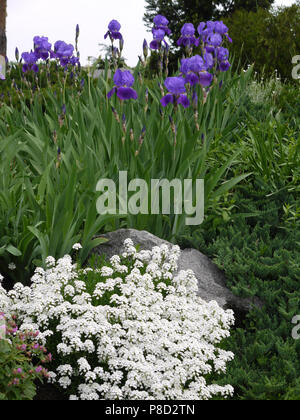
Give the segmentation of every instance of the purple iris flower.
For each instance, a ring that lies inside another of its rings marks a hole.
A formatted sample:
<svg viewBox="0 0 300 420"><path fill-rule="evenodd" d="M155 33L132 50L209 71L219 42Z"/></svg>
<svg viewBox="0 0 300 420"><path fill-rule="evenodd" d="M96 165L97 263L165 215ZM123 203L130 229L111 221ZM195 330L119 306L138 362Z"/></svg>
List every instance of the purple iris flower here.
<svg viewBox="0 0 300 420"><path fill-rule="evenodd" d="M133 89L132 88L132 84L133 86L135 80L134 77L131 72L127 70L123 71L122 72L119 68L115 74L113 79L116 86L107 94L107 98L111 98L115 92L120 100L125 100L132 99L137 100L138 98L137 92Z"/></svg>
<svg viewBox="0 0 300 420"><path fill-rule="evenodd" d="M199 80L196 74L191 71L191 63L190 58L186 59L182 59L181 62L181 66L180 68L181 74L185 76L185 83L189 83L191 86L195 86L199 81Z"/></svg>
<svg viewBox="0 0 300 420"><path fill-rule="evenodd" d="M216 22L215 23L215 32L219 33L219 34L223 35L229 32L227 31L229 30L227 26L222 22L224 21L218 21Z"/></svg>
<svg viewBox="0 0 300 420"><path fill-rule="evenodd" d="M195 55L189 59L189 71L196 73L198 73L203 70L206 70L206 65L202 57L198 55Z"/></svg>
<svg viewBox="0 0 300 420"><path fill-rule="evenodd" d="M71 44L67 44L63 41L57 41L54 46L54 49L57 55L60 56L70 57L73 55L74 49L73 45Z"/></svg>
<svg viewBox="0 0 300 420"><path fill-rule="evenodd" d="M168 45L164 39L165 35L165 31L161 29L153 29L153 33L154 39L150 44L150 48L153 50L158 50L162 47L161 46L163 40L166 46Z"/></svg>
<svg viewBox="0 0 300 420"><path fill-rule="evenodd" d="M23 52L21 56L25 63L23 66L22 71L25 73L31 70L32 70L36 73L37 73L39 69L37 64L36 63L38 60L38 58L34 51L30 51L32 52Z"/></svg>
<svg viewBox="0 0 300 420"><path fill-rule="evenodd" d="M74 50L74 46L71 44L67 44L63 41L57 41L54 46L54 49L55 57L59 59L60 61L61 66L66 67L67 67L70 62L71 64L71 58L74 61L72 58L73 56Z"/></svg>
<svg viewBox="0 0 300 420"><path fill-rule="evenodd" d="M164 39L165 35L165 34L164 30L160 29L155 29L154 28L153 33L154 40L157 40L162 41Z"/></svg>
<svg viewBox="0 0 300 420"><path fill-rule="evenodd" d="M222 44L223 40L222 36L220 34L216 33L215 33L211 35L210 34L208 41L208 43L214 47L218 47Z"/></svg>
<svg viewBox="0 0 300 420"><path fill-rule="evenodd" d="M186 93L185 82L183 78L179 77L170 77L165 80L165 85L169 92L175 95L179 95L185 93Z"/></svg>
<svg viewBox="0 0 300 420"><path fill-rule="evenodd" d="M169 22L167 18L166 17L161 15L158 15L154 17L153 21L156 26L164 26L164 27L168 26Z"/></svg>
<svg viewBox="0 0 300 420"><path fill-rule="evenodd" d="M72 56L69 61L70 64L75 67L77 64L79 67L80 63L79 57Z"/></svg>
<svg viewBox="0 0 300 420"><path fill-rule="evenodd" d="M185 23L181 30L181 35L182 35L177 42L178 47L179 46L183 45L185 47L193 45L197 46L200 44L199 43L198 39L194 36L196 31L194 25L191 23Z"/></svg>
<svg viewBox="0 0 300 420"><path fill-rule="evenodd" d="M202 36L204 33L206 24L205 22L201 22L198 27L197 29L200 36Z"/></svg>
<svg viewBox="0 0 300 420"><path fill-rule="evenodd" d="M34 50L36 54L39 59L47 60L49 58L49 54L51 49L51 45L49 42L47 37L41 37L37 36L33 38L34 46Z"/></svg>
<svg viewBox="0 0 300 420"><path fill-rule="evenodd" d="M121 27L120 23L116 20L113 20L109 23L108 27L109 31L105 34L104 38L106 39L108 36L112 39L110 40L122 40L123 38L121 33L120 32Z"/></svg>
<svg viewBox="0 0 300 420"><path fill-rule="evenodd" d="M228 59L229 57L229 50L226 48L220 47L217 52L217 57L219 61L224 61Z"/></svg>
<svg viewBox="0 0 300 420"><path fill-rule="evenodd" d="M172 32L171 31L168 27L169 22L167 18L166 17L161 15L158 15L154 17L153 24L154 22L155 28L153 29L160 29L164 30L165 34L169 36Z"/></svg>
<svg viewBox="0 0 300 420"><path fill-rule="evenodd" d="M116 20L113 20L109 23L108 28L111 32L119 32L121 28L121 24Z"/></svg>
<svg viewBox="0 0 300 420"><path fill-rule="evenodd" d="M213 75L210 73L206 71L204 71L199 73L199 82L202 86L206 87L210 86L213 80Z"/></svg>
<svg viewBox="0 0 300 420"><path fill-rule="evenodd" d="M181 34L184 36L193 36L195 33L195 28L193 24L191 23L185 23L182 28L181 30Z"/></svg>
<svg viewBox="0 0 300 420"><path fill-rule="evenodd" d="M228 33L229 29L228 28L223 22L224 21L219 21L215 23L215 32L221 34L221 35L225 35L230 43L232 43L232 39L229 37Z"/></svg>
<svg viewBox="0 0 300 420"><path fill-rule="evenodd" d="M228 71L231 66L231 64L227 61L229 60L224 60L226 61L222 61L219 63L219 67L221 72L225 72Z"/></svg>
<svg viewBox="0 0 300 420"><path fill-rule="evenodd" d="M228 60L229 56L229 51L227 48L219 47L216 53L217 58L219 63L218 68L221 72L224 72L228 70L231 66L231 65Z"/></svg>
<svg viewBox="0 0 300 420"><path fill-rule="evenodd" d="M212 21L207 21L206 24L208 30L211 31L215 31L216 22Z"/></svg>
<svg viewBox="0 0 300 420"><path fill-rule="evenodd" d="M154 41L151 41L150 45L150 49L155 50L159 50L161 47L161 41L157 40L152 40Z"/></svg>
<svg viewBox="0 0 300 420"><path fill-rule="evenodd" d="M212 25L209 25L206 27L207 24L205 22L201 22L198 27L197 29L200 36L199 42L200 44L200 39L205 43L206 43L208 38L213 32ZM209 21L208 23L209 24Z"/></svg>
<svg viewBox="0 0 300 420"><path fill-rule="evenodd" d="M207 71L211 67L212 61L212 56L206 56L204 60L199 54L188 59L183 59L181 62L181 71L185 76L185 83L189 83L192 86L199 84L203 86L209 86L213 79L213 75Z"/></svg>
<svg viewBox="0 0 300 420"><path fill-rule="evenodd" d="M180 70L182 74L186 75L189 71L189 65L190 59L188 58L186 59L182 59L181 61L181 65Z"/></svg>
<svg viewBox="0 0 300 420"><path fill-rule="evenodd" d="M165 80L165 85L169 93L161 99L161 103L163 107L166 107L168 104L173 103L174 105L181 104L184 108L188 108L190 106L190 102L187 96L185 95L186 91L185 84L185 80L181 77L170 77Z"/></svg>
<svg viewBox="0 0 300 420"><path fill-rule="evenodd" d="M171 32L167 25L169 24L169 23L168 19L161 15L157 15L154 19L154 27L152 30L154 40L150 43L150 48L153 50L160 50L162 46L162 42L164 42L166 48L168 48L168 44L167 43L164 39L165 36L171 34Z"/></svg>

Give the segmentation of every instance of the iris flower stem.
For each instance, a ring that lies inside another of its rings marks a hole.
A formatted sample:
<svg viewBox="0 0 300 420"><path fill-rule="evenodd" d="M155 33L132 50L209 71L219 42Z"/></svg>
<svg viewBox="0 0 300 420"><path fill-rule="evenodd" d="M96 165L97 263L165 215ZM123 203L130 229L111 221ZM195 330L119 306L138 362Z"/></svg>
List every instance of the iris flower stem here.
<svg viewBox="0 0 300 420"><path fill-rule="evenodd" d="M66 86L68 74L68 70L67 68L63 82L63 103L66 104Z"/></svg>

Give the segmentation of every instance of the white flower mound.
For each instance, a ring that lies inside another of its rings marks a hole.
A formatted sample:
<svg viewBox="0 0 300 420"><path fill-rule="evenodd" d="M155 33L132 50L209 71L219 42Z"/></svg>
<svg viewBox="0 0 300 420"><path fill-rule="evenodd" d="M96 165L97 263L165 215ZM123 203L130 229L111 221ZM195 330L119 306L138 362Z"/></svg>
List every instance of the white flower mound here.
<svg viewBox="0 0 300 420"><path fill-rule="evenodd" d="M23 321L22 329L40 329L42 342L47 346L48 339L56 339L57 349L56 359L60 364L56 371L51 373L51 379L72 394L70 399L91 400L104 399L205 400L217 395L228 396L234 394L231 385L222 386L207 383L206 378L208 374L225 372L227 362L233 359L234 355L217 347L221 340L230 335L229 330L234 322L233 311L225 311L215 302L206 303L197 296L197 280L192 271L181 272L175 276L180 249L176 246L169 250L167 246L156 247L151 251L137 252L131 240L125 240L125 254L111 258L109 266L96 270L97 282L91 283L88 279L91 269L82 270L79 274L69 255L59 260L48 259L48 270L37 269L30 289L19 284L8 294L11 310ZM103 299L108 296L109 300L103 305ZM7 300L2 296L3 302L7 305ZM50 330L56 324L55 331Z"/></svg>

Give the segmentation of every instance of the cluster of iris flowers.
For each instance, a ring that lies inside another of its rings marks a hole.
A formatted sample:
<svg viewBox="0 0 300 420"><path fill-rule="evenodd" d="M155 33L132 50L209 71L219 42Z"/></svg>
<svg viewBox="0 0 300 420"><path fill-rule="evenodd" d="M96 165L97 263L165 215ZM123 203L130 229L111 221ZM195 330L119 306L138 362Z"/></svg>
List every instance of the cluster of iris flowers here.
<svg viewBox="0 0 300 420"><path fill-rule="evenodd" d="M74 56L74 47L72 44L68 44L63 41L58 41L54 44L54 48L52 51L52 45L49 41L47 37L42 37L36 36L33 40L34 45L34 49L29 52L23 52L21 56L24 62L22 70L25 73L29 71L34 71L36 74L39 70L37 62L40 60L57 59L62 67L67 68L69 65L74 66L80 66L79 57Z"/></svg>
<svg viewBox="0 0 300 420"><path fill-rule="evenodd" d="M198 54L181 60L180 75L176 77L167 77L164 84L168 92L161 100L162 107L166 107L171 103L176 106L179 104L187 109L191 104L187 94L187 85L193 88L193 103L195 102L197 94L195 89L197 85L201 86L206 97L210 89L215 76L217 72L226 72L230 67L228 49L223 47L224 37L230 42L232 41L228 34L228 27L221 21L214 22L209 21L200 23L197 29L199 37L195 36L196 30L193 24L189 23L184 24L181 31L181 36L177 43L180 46L186 47L190 49L197 48L201 49L202 55ZM115 92L120 100L137 99L138 97L137 93L132 87L135 81L133 76L129 70L122 71L119 69L115 72L114 81L115 86L108 94L108 98L112 97ZM169 22L163 15L159 15L154 18L154 28L151 30L154 38L149 47L154 50L161 50L164 42L164 48L169 48L164 38L170 35L171 31L168 27ZM122 26L116 21L112 21L109 25L109 30L106 35L113 39L123 39L119 31ZM144 54L147 47L144 40Z"/></svg>
<svg viewBox="0 0 300 420"><path fill-rule="evenodd" d="M169 47L166 41L165 42L165 37L171 35L171 31L168 27L169 22L167 18L161 15L157 15L153 20L154 26L152 30L153 38L154 38L152 42L150 44L150 48L153 50L159 50L162 48L162 44L164 44L165 48Z"/></svg>

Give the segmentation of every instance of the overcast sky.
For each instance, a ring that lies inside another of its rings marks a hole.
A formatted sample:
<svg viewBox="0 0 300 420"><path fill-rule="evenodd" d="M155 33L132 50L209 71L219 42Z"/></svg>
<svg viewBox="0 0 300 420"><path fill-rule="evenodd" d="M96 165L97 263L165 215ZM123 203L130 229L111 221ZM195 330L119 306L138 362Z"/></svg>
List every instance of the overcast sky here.
<svg viewBox="0 0 300 420"><path fill-rule="evenodd" d="M87 56L97 56L101 53L98 44L105 42L103 38L107 30L108 23L113 19L117 19L122 25L121 31L125 39L124 54L128 65L135 66L142 51L143 40L151 41L151 34L147 30L142 20L146 2L142 0L7 0L8 4L7 30L8 46L8 59L14 59L15 48L18 47L21 52L30 50L33 44L32 40L35 35L49 37L49 42L54 43L59 40L74 44L76 23L80 25L80 31L79 46L82 64L87 64ZM276 5L292 5L296 0L277 0Z"/></svg>

